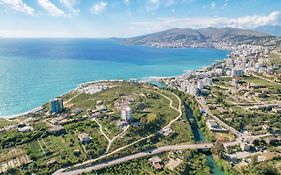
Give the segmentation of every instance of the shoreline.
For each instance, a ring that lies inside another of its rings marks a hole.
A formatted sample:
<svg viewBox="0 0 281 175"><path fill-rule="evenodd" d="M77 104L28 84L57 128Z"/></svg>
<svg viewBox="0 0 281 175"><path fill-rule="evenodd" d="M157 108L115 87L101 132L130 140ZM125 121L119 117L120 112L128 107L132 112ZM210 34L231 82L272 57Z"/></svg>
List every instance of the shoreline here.
<svg viewBox="0 0 281 175"><path fill-rule="evenodd" d="M76 87L73 89L69 90L62 94L57 96L58 97L62 96L66 94L76 90L83 85L91 84L93 83L106 82L125 81L136 80L140 82L144 82L144 83L155 80L158 81L162 80L160 79L165 79L174 78L182 74L176 74L178 75L168 76L157 76L143 77L140 79L132 78L134 77L127 79L112 79L108 80L104 79L100 80L88 81L81 83ZM7 120L15 120L19 117L33 113L35 113L43 109L42 108L42 107L45 103L41 105L25 112L24 112L17 114L8 115L0 116L0 119ZM228 58L220 58L222 59L218 59L214 60L214 62L208 65L204 66L204 67L208 67L218 62L222 62L226 60ZM182 70L182 72L191 71L197 71L203 68L203 67L200 67L200 68L193 70ZM229 52L231 52L230 50ZM54 96L53 98L55 98Z"/></svg>
<svg viewBox="0 0 281 175"><path fill-rule="evenodd" d="M43 104L39 106L25 112L24 112L17 114L10 115L0 116L0 119L5 120L14 120L18 118L19 117L33 113L35 113L43 109L42 106L45 104ZM70 90L62 94L57 96L58 97L65 95L71 92L76 90L82 86L84 85L97 83L104 82L116 82L129 81L133 79L134 78L131 78L127 80L123 79L118 79L104 80L106 79L101 80L89 81L79 84L76 88ZM177 76L176 74L175 76L159 77L154 76L150 77L145 77L140 80L137 81L141 82L148 82L152 80L158 80L165 78L172 78ZM55 98L54 96L53 98Z"/></svg>

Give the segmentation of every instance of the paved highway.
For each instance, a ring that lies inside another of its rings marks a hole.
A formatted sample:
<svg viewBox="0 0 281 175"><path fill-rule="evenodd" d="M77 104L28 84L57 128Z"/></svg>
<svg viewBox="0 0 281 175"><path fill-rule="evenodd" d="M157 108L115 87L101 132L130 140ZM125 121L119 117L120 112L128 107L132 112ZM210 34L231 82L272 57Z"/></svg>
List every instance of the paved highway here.
<svg viewBox="0 0 281 175"><path fill-rule="evenodd" d="M87 165L101 159L116 153L123 149L135 144L136 143L151 137L155 135L153 134L148 136L123 147L117 149L112 152L102 156L96 159L89 160L85 162L75 165L69 168L76 168L72 170L68 169L61 169L53 173L53 175L74 175L92 171L97 170L125 162L135 159L150 156L156 154L173 150L196 149L212 148L213 143L209 143L187 144L177 145L165 146L161 147L151 150L145 151L127 156L116 159L114 159L95 164L87 167ZM248 139L254 139L269 136L270 134L261 135L257 136L250 136L242 133L236 130L232 127L226 124L218 118L212 114L206 104L205 100L202 98L197 98L197 100L200 105L206 112L209 115L215 120L222 126L227 129L232 133L237 136L236 140L232 142L228 142L222 143L226 146L236 145L241 143ZM171 107L179 112L178 117L170 122L165 128L168 127L178 119L179 119L182 114L182 112L180 108L181 102L179 98L179 105L178 110L172 106L172 100L168 97L162 94L161 95L170 100L170 107Z"/></svg>
<svg viewBox="0 0 281 175"><path fill-rule="evenodd" d="M198 144L189 144L177 145L165 146L154 149L153 150L145 151L127 156L116 159L106 161L87 167L83 166L83 167L76 168L78 169L63 172L61 171L57 171L52 175L75 175L101 169L118 164L129 161L131 160L149 156L156 154L173 150L178 150L193 149L191 150L198 149L210 148L214 145L211 143L202 143Z"/></svg>
<svg viewBox="0 0 281 175"><path fill-rule="evenodd" d="M156 134L152 134L148 136L147 136L129 144L125 146L119 148L109 153L103 155L95 159L91 159L81 163L72 166L69 168L77 168L77 172L79 169L82 170L84 169L80 167L85 167L85 165L96 162L97 161L109 156L118 152L139 142L146 139L153 137ZM165 126L160 130L162 130L169 127L182 116L181 103L181 101L179 97L173 93L169 92L169 93L173 95L177 98L178 102L178 108L177 108L173 106L173 102L170 98L160 92L154 91L153 92L158 94L162 96L170 101L170 107L175 110L179 113L177 117L172 120ZM99 121L95 120L99 125L100 126L100 130L107 139L109 142L109 146L108 144L107 150L107 152L111 144L110 140L102 131L102 126L97 122ZM66 168L62 168L55 172L54 174L57 175L66 174L62 172L66 170ZM151 90L147 89L150 91L153 91ZM75 169L74 173L76 171ZM68 172L67 174L69 174Z"/></svg>

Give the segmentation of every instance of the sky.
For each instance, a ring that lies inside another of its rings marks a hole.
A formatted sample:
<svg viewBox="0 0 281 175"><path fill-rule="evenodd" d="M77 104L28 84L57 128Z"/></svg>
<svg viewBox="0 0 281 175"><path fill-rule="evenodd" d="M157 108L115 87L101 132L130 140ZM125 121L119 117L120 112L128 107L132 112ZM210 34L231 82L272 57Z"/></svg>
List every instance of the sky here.
<svg viewBox="0 0 281 175"><path fill-rule="evenodd" d="M253 29L253 28L264 25L281 25L281 0L0 0L0 37L65 37L94 38L117 37L128 37L146 34L160 31L172 28L192 28L215 27L233 27Z"/></svg>

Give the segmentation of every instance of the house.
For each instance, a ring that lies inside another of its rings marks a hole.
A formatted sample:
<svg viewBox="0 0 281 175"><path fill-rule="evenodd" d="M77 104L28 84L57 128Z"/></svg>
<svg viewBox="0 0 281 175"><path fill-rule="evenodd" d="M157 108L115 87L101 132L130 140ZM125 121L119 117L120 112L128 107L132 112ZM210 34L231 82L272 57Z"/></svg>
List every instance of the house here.
<svg viewBox="0 0 281 175"><path fill-rule="evenodd" d="M102 116L103 115L99 112L93 112L91 115L92 118L97 118Z"/></svg>
<svg viewBox="0 0 281 175"><path fill-rule="evenodd" d="M23 127L19 127L18 130L20 132L29 132L33 129L29 126L25 126Z"/></svg>
<svg viewBox="0 0 281 175"><path fill-rule="evenodd" d="M241 150L244 151L250 151L255 149L254 145L253 144L245 143L241 143L240 146Z"/></svg>
<svg viewBox="0 0 281 175"><path fill-rule="evenodd" d="M125 129L128 125L129 124L125 121L119 120L121 121L117 121L117 127L121 129Z"/></svg>
<svg viewBox="0 0 281 175"><path fill-rule="evenodd" d="M106 106L104 105L96 105L96 109L101 112L106 112L107 110Z"/></svg>
<svg viewBox="0 0 281 175"><path fill-rule="evenodd" d="M281 114L281 107L274 107L276 108L272 108L272 112L276 113Z"/></svg>
<svg viewBox="0 0 281 175"><path fill-rule="evenodd" d="M76 115L80 114L82 111L82 109L78 108L76 108L72 110L72 114L73 113Z"/></svg>
<svg viewBox="0 0 281 175"><path fill-rule="evenodd" d="M163 161L157 156L151 158L147 161L151 164L153 164L151 165L155 168L153 169L160 170L164 167L163 166L161 163Z"/></svg>
<svg viewBox="0 0 281 175"><path fill-rule="evenodd" d="M249 83L248 86L248 88L256 89L260 88L264 88L267 86L257 84Z"/></svg>
<svg viewBox="0 0 281 175"><path fill-rule="evenodd" d="M63 126L59 125L56 125L54 126L50 128L49 127L49 132L52 134L58 135L59 134L64 134L65 132L65 130Z"/></svg>
<svg viewBox="0 0 281 175"><path fill-rule="evenodd" d="M81 143L83 143L81 144L89 142L93 139L86 133L80 133L79 135L78 133L78 138L80 142Z"/></svg>
<svg viewBox="0 0 281 175"><path fill-rule="evenodd" d="M227 110L221 107L217 107L217 109L220 113L224 114L222 113L227 113Z"/></svg>
<svg viewBox="0 0 281 175"><path fill-rule="evenodd" d="M97 105L102 105L104 103L102 101L98 100L96 102Z"/></svg>
<svg viewBox="0 0 281 175"><path fill-rule="evenodd" d="M75 149L73 152L74 155L78 157L81 153L79 149Z"/></svg>
<svg viewBox="0 0 281 175"><path fill-rule="evenodd" d="M56 118L54 118L50 120L50 123L54 125L58 123L59 120Z"/></svg>
<svg viewBox="0 0 281 175"><path fill-rule="evenodd" d="M210 131L219 132L225 132L228 130L224 128L223 128L214 120L208 120L207 119L206 124Z"/></svg>
<svg viewBox="0 0 281 175"><path fill-rule="evenodd" d="M170 127L166 128L161 130L163 135L165 136L169 136L173 131Z"/></svg>
<svg viewBox="0 0 281 175"><path fill-rule="evenodd" d="M131 122L131 125L135 127L140 127L141 125L142 124L138 121L133 121L135 122Z"/></svg>
<svg viewBox="0 0 281 175"><path fill-rule="evenodd" d="M49 167L57 163L57 160L55 159L53 159L51 160L46 163L48 167Z"/></svg>
<svg viewBox="0 0 281 175"><path fill-rule="evenodd" d="M267 93L263 91L264 92L258 93L257 92L257 96L260 98L264 98L268 97Z"/></svg>

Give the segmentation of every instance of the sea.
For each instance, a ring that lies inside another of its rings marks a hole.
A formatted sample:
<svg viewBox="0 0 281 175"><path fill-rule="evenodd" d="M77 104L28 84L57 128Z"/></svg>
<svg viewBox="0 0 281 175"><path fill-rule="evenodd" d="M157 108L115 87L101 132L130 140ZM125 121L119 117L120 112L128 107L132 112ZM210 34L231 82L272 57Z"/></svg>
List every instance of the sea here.
<svg viewBox="0 0 281 175"><path fill-rule="evenodd" d="M195 70L213 63L217 60L226 58L228 51L223 50L200 48L158 48L130 45L123 45L119 41L110 39L30 39L0 38L0 116L5 117L11 117L31 110L38 107L47 102L51 99L75 88L80 84L85 82L110 79L132 79L145 80L151 77L168 77L182 74L184 70Z"/></svg>

